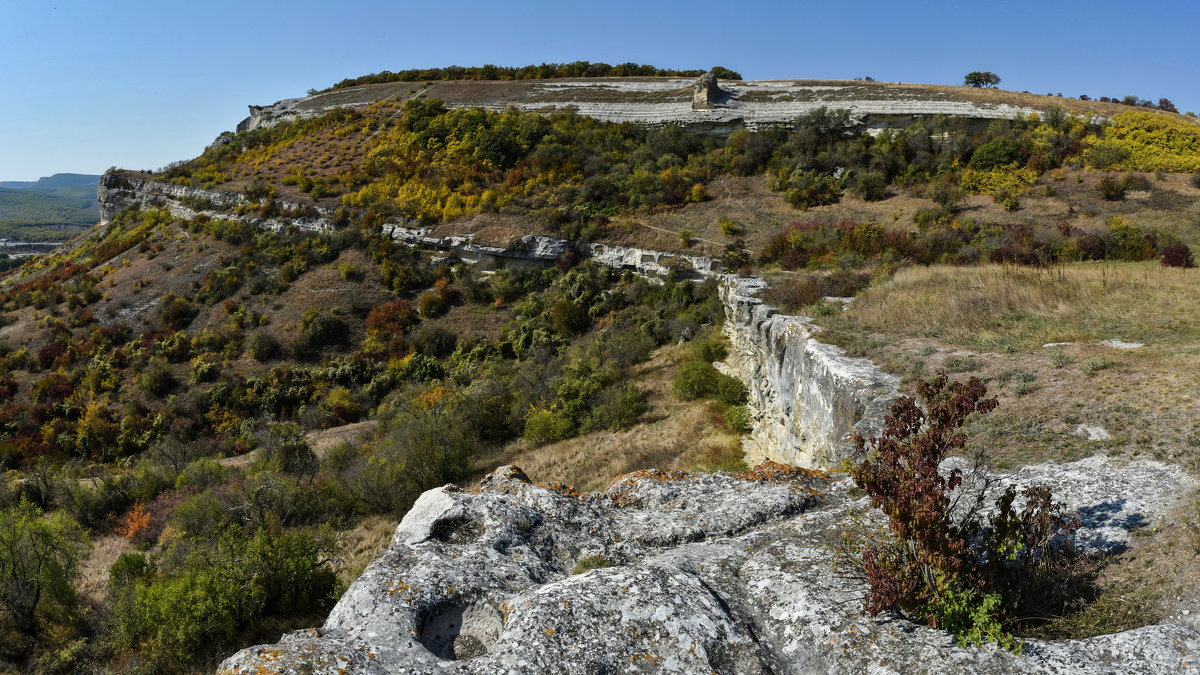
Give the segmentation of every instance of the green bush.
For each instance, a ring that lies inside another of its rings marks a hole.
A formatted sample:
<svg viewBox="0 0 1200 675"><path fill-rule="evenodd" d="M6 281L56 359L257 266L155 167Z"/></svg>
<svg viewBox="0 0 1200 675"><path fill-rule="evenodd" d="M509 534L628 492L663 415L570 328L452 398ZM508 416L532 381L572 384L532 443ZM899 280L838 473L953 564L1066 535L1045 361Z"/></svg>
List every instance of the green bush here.
<svg viewBox="0 0 1200 675"><path fill-rule="evenodd" d="M744 384L736 378L725 374L718 373L715 390L712 394L712 397L721 402L731 406L740 406L745 404L748 397L748 393Z"/></svg>
<svg viewBox="0 0 1200 675"><path fill-rule="evenodd" d="M684 400L692 400L709 397L716 391L718 379L721 375L709 362L691 360L681 365L673 383L672 390L675 396Z"/></svg>
<svg viewBox="0 0 1200 675"><path fill-rule="evenodd" d="M272 334L265 332L257 332L250 335L247 341L247 350L250 356L256 360L264 363L277 358L282 354L282 347L278 340Z"/></svg>
<svg viewBox="0 0 1200 675"><path fill-rule="evenodd" d="M728 354L728 347L725 341L720 338L710 336L693 340L691 347L691 352L695 359L707 362L716 362L725 359Z"/></svg>
<svg viewBox="0 0 1200 675"><path fill-rule="evenodd" d="M167 363L160 359L152 359L148 364L138 379L139 384L146 393L154 397L162 397L175 386L176 381Z"/></svg>
<svg viewBox="0 0 1200 675"><path fill-rule="evenodd" d="M582 427L584 432L601 429L617 430L632 426L648 408L646 393L634 385L628 384L611 387L602 393Z"/></svg>
<svg viewBox="0 0 1200 675"><path fill-rule="evenodd" d="M117 648L138 650L155 656L157 670L176 671L207 656L229 649L240 632L256 627L267 617L283 618L310 615L326 611L335 599L336 575L325 561L326 551L316 537L304 531L277 533L261 530L251 536L234 530L225 532L215 544L207 546L197 540L175 553L184 556L181 566L170 573L154 571L149 564L127 558L119 559L109 573L115 581L112 640Z"/></svg>
<svg viewBox="0 0 1200 675"><path fill-rule="evenodd" d="M866 170L855 172L852 182L852 189L862 200L872 202L887 199L889 182L886 174L881 171Z"/></svg>
<svg viewBox="0 0 1200 675"><path fill-rule="evenodd" d="M723 414L724 419L728 427L732 430L740 434L748 433L752 428L752 419L748 409L743 405L729 407Z"/></svg>
<svg viewBox="0 0 1200 675"><path fill-rule="evenodd" d="M195 305L183 298L173 293L168 293L161 300L158 315L158 324L164 330L171 331L186 328L198 314L199 310Z"/></svg>
<svg viewBox="0 0 1200 675"><path fill-rule="evenodd" d="M575 427L570 419L561 413L553 410L541 408L535 408L530 410L526 416L523 437L528 444L535 447L567 439L575 435Z"/></svg>
<svg viewBox="0 0 1200 675"><path fill-rule="evenodd" d="M1007 138L996 138L976 148L972 155L969 163L972 168L985 171L1003 167L1020 162L1022 153L1019 144L1014 140Z"/></svg>
<svg viewBox="0 0 1200 675"><path fill-rule="evenodd" d="M184 490L190 488L204 489L222 484L227 478L231 470L212 458L202 457L187 465L175 480L175 490Z"/></svg>
<svg viewBox="0 0 1200 675"><path fill-rule="evenodd" d="M344 344L348 338L349 327L345 320L336 315L309 307L302 315L299 324L299 334L291 347L294 356L298 358L309 358L315 356L322 348Z"/></svg>
<svg viewBox="0 0 1200 675"><path fill-rule="evenodd" d="M673 392L676 397L685 400L692 400L704 398L712 398L728 405L738 406L746 403L747 393L745 386L735 378L721 373L710 363L704 361L692 360L684 363L680 368L673 383Z"/></svg>
<svg viewBox="0 0 1200 675"><path fill-rule="evenodd" d="M61 511L45 517L38 508L23 499L19 504L0 509L0 609L16 631L27 637L35 636L43 625L69 625L75 618L75 585L80 573L80 564L90 545L86 534L71 518Z"/></svg>
<svg viewBox="0 0 1200 675"><path fill-rule="evenodd" d="M773 188L784 192L785 199L795 208L803 209L836 203L841 200L842 188L839 180L814 170L797 168L789 172L781 172L774 183L777 187Z"/></svg>

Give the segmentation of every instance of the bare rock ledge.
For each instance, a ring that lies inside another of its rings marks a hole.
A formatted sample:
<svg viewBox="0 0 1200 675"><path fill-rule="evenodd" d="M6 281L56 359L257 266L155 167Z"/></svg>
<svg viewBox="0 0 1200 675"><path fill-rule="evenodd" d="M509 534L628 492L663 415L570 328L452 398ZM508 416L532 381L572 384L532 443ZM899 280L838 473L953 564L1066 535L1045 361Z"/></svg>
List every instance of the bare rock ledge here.
<svg viewBox="0 0 1200 675"><path fill-rule="evenodd" d="M286 634L278 644L247 648L220 664L221 673L810 673L1199 673L1200 632L1182 625L1158 625L1082 641L1025 641L1021 656L989 646L959 648L948 634L892 616L869 617L860 613L865 584L835 571L830 543L851 509L866 505L849 497L847 479L767 462L748 474L691 474L651 471L622 476L604 493L578 494L564 487L532 484L519 469L504 466L487 478L477 492L447 487L426 492L401 522L387 551L352 585L321 628ZM1068 491L1063 496L1071 507L1085 512L1096 498L1141 509L1082 529L1083 536L1100 537L1116 523L1152 521L1188 479L1174 467L1143 461L1117 465L1113 460L1097 458L1061 467L1074 483L1097 483L1116 472L1139 477L1134 482L1107 481L1104 495ZM603 559L609 566L572 575L581 558Z"/></svg>

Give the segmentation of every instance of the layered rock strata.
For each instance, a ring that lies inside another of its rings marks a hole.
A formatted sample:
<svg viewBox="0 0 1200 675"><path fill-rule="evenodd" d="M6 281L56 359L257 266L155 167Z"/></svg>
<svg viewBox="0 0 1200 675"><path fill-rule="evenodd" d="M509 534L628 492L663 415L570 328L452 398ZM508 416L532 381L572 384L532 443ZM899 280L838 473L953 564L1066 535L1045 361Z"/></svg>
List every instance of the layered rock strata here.
<svg viewBox="0 0 1200 675"><path fill-rule="evenodd" d="M1027 640L1020 655L988 645L960 648L948 634L888 614L874 618L861 614L865 582L835 569L833 544L852 513L868 505L849 496L849 481L800 469L767 464L748 474L691 474L651 471L623 476L604 493L579 494L562 487L533 484L515 467L498 468L475 492L444 487L426 492L401 522L387 551L350 587L321 628L286 634L279 643L245 649L220 664L221 673L810 673L1138 673L1197 672L1200 634L1189 626L1161 625L1083 640L1053 641ZM1101 524L1085 519L1080 537L1104 538L1111 524L1153 521L1173 496L1191 485L1177 468L1145 461L1120 464L1106 458L1040 470L1042 478L1056 478L1056 496L1083 515L1098 513L1097 504L1121 502ZM1141 476L1134 484L1103 482L1110 475ZM1103 495L1087 487L1104 484Z"/></svg>

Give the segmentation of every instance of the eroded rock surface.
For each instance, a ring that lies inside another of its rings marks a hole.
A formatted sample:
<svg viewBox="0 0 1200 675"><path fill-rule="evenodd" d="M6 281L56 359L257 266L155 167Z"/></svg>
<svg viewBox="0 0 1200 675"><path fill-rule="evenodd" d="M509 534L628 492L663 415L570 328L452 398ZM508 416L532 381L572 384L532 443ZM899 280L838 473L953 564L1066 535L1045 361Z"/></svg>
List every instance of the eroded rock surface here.
<svg viewBox="0 0 1200 675"><path fill-rule="evenodd" d="M244 649L220 665L224 673L494 673L517 672L614 673L940 673L953 672L1136 673L1197 672L1200 633L1180 625L1155 626L1086 640L1052 642L1029 640L1020 656L988 646L961 648L945 633L890 616L871 618L860 613L864 583L835 571L830 543L853 509L866 507L848 496L849 481L799 469L766 464L749 474L719 475L643 472L621 477L605 493L577 494L565 488L532 484L517 468L503 467L486 479L478 492L443 488L425 492L398 527L389 549L350 587L322 628L288 634L277 644ZM1109 482L1105 499L1141 499L1147 521L1181 489L1178 476L1149 461L1119 465L1106 458L1071 466L1071 477L1098 482L1103 474L1146 476L1146 481ZM574 575L582 559L611 565ZM1095 499L1095 495L1071 493L1064 499ZM1070 502L1072 509L1086 509L1094 504Z"/></svg>
<svg viewBox="0 0 1200 675"><path fill-rule="evenodd" d="M883 372L869 360L847 357L840 348L818 341L819 329L804 317L784 315L755 296L766 286L760 278L724 277L720 290L727 317L722 327L731 344L730 356L723 368L747 385L749 396L748 406L755 420L750 438L743 445L750 463L769 460L807 467L836 467L850 449L849 435L855 433L868 437L880 433L883 420L897 392L898 378Z"/></svg>

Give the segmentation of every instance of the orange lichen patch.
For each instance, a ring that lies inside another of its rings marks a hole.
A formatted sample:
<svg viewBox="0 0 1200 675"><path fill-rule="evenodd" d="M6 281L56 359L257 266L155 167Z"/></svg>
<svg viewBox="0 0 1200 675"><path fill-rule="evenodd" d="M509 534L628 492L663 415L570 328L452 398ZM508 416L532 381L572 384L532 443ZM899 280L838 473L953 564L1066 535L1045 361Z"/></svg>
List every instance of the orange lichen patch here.
<svg viewBox="0 0 1200 675"><path fill-rule="evenodd" d="M521 482L530 483L531 481L524 471L515 466L507 466L497 470L497 474L500 470L504 470L502 477L507 479L516 480Z"/></svg>
<svg viewBox="0 0 1200 675"><path fill-rule="evenodd" d="M385 590L391 598L398 593L410 590L410 586L404 582L396 580L388 582Z"/></svg>
<svg viewBox="0 0 1200 675"><path fill-rule="evenodd" d="M734 478L759 482L789 483L800 480L811 479L816 479L828 482L834 479L829 473L820 470L808 469L767 461L756 466L750 471L731 474Z"/></svg>
<svg viewBox="0 0 1200 675"><path fill-rule="evenodd" d="M545 632L546 635L550 636L554 636L555 634L555 629L553 628L546 628L544 632Z"/></svg>
<svg viewBox="0 0 1200 675"><path fill-rule="evenodd" d="M587 498L587 494L578 492L574 487L555 481L544 483L536 483L537 486L550 491L578 500L582 500Z"/></svg>
<svg viewBox="0 0 1200 675"><path fill-rule="evenodd" d="M698 474L674 470L670 470L648 469L649 470L636 471L617 478L614 482L626 481L635 482L643 480L651 480L660 482L664 482L685 480Z"/></svg>

